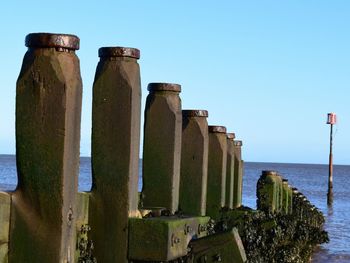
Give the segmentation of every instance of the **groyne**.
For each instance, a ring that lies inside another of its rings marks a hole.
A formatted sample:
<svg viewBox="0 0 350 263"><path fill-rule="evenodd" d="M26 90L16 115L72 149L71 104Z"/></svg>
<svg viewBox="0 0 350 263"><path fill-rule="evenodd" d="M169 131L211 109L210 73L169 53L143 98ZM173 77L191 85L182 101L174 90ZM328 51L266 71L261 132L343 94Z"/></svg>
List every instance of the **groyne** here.
<svg viewBox="0 0 350 263"><path fill-rule="evenodd" d="M138 193L138 170L141 118L141 89L139 60L141 52L135 48L117 47L103 47L99 49L100 60L97 66L93 89L92 122L92 189L88 192L78 192L77 185L78 180L82 83L78 58L75 52L79 47L79 38L75 35L36 33L26 36L26 52L17 82L16 97L16 152L18 176L18 186L14 192L0 192L0 263L37 262L58 263L87 262L233 262L278 262L282 258L293 260L301 250L305 255L299 260L305 260L314 246L326 240L326 234L322 231L323 215L274 171L264 171L257 187L257 211L242 206L242 180L244 172L244 162L242 158L242 141L236 140L234 134L221 125L208 125L207 118L209 113L202 109L183 110L181 104L181 85L170 83L149 83L145 112L142 168L143 180L142 192Z"/></svg>

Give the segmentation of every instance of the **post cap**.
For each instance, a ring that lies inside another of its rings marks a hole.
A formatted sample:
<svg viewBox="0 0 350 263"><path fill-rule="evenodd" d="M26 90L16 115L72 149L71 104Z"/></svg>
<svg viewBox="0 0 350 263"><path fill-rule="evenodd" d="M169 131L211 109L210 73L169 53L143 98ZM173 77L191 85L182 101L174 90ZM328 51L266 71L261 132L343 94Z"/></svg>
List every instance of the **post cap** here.
<svg viewBox="0 0 350 263"><path fill-rule="evenodd" d="M266 176L269 175L277 176L277 171L271 170L263 170L262 173L262 175Z"/></svg>
<svg viewBox="0 0 350 263"><path fill-rule="evenodd" d="M182 115L185 117L208 117L208 111L206 110L182 110Z"/></svg>
<svg viewBox="0 0 350 263"><path fill-rule="evenodd" d="M226 133L226 127L222 126L217 126L212 125L208 126L208 129L209 133Z"/></svg>
<svg viewBox="0 0 350 263"><path fill-rule="evenodd" d="M140 50L135 48L123 47L101 47L100 49L99 47L98 53L99 57L103 58L104 57L128 57L138 59L140 58Z"/></svg>
<svg viewBox="0 0 350 263"><path fill-rule="evenodd" d="M43 33L31 33L26 36L25 41L25 46L29 47L38 48L63 48L71 50L79 50L80 40L77 36L68 34Z"/></svg>
<svg viewBox="0 0 350 263"><path fill-rule="evenodd" d="M243 145L242 141L238 140L236 141L234 141L234 146L237 146L241 147Z"/></svg>
<svg viewBox="0 0 350 263"><path fill-rule="evenodd" d="M288 183L288 179L282 178L282 182L284 182Z"/></svg>
<svg viewBox="0 0 350 263"><path fill-rule="evenodd" d="M166 91L177 92L181 92L181 85L177 84L169 83L149 83L147 88L149 92L160 91Z"/></svg>
<svg viewBox="0 0 350 263"><path fill-rule="evenodd" d="M235 133L227 133L227 139L232 140L232 142L235 138Z"/></svg>

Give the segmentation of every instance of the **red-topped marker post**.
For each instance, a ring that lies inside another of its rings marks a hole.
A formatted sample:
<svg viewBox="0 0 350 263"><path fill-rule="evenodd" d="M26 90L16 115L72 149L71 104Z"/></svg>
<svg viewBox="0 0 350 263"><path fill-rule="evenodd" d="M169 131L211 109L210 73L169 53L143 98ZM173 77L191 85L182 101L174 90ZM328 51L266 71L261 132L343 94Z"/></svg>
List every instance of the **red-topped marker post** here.
<svg viewBox="0 0 350 263"><path fill-rule="evenodd" d="M329 170L328 187L327 200L327 204L330 205L333 203L333 156L332 152L333 140L333 125L336 124L337 120L336 114L334 113L328 113L327 118L327 124L331 125L330 126L330 144L329 163Z"/></svg>

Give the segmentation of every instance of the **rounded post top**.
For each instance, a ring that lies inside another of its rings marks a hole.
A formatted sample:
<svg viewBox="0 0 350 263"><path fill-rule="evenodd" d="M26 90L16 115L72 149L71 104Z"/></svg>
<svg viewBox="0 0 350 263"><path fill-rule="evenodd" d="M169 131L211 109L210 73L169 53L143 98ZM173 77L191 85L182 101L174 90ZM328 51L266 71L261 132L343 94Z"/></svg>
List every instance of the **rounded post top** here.
<svg viewBox="0 0 350 263"><path fill-rule="evenodd" d="M227 139L232 140L232 142L235 138L235 133L227 133Z"/></svg>
<svg viewBox="0 0 350 263"><path fill-rule="evenodd" d="M113 57L128 57L138 59L140 58L140 50L135 48L123 47L102 47L98 49L98 54L100 58Z"/></svg>
<svg viewBox="0 0 350 263"><path fill-rule="evenodd" d="M226 133L226 127L222 126L217 126L212 125L208 126L208 129L209 133Z"/></svg>
<svg viewBox="0 0 350 263"><path fill-rule="evenodd" d="M241 146L243 145L242 141L238 140L236 141L234 141L234 146L242 147Z"/></svg>
<svg viewBox="0 0 350 263"><path fill-rule="evenodd" d="M149 92L162 91L164 91L179 92L177 93L181 92L181 85L177 84L169 83L149 83L147 88Z"/></svg>
<svg viewBox="0 0 350 263"><path fill-rule="evenodd" d="M78 50L80 46L80 40L77 36L68 34L45 33L31 33L26 36L25 41L25 46L29 48L62 48L70 50Z"/></svg>
<svg viewBox="0 0 350 263"><path fill-rule="evenodd" d="M271 170L263 170L262 173L262 175L267 176L268 175L277 176L278 172L277 174L277 171Z"/></svg>
<svg viewBox="0 0 350 263"><path fill-rule="evenodd" d="M182 110L182 113L183 117L208 117L208 111L206 110Z"/></svg>

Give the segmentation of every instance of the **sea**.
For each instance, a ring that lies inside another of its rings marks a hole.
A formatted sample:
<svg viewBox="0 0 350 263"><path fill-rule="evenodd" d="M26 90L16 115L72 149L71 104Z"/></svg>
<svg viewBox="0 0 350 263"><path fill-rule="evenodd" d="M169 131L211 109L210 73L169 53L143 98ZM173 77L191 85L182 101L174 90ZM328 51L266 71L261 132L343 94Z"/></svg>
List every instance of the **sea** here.
<svg viewBox="0 0 350 263"><path fill-rule="evenodd" d="M318 164L273 163L245 162L244 168L243 189L243 205L256 209L256 183L263 170L276 170L285 178L289 180L289 184L297 188L317 207L323 212L326 218L325 229L329 234L330 242L319 246L315 251L312 260L313 263L350 263L350 165L334 165L334 180L333 185L334 199L332 207L327 205L328 165ZM11 155L0 155L0 191L13 191L16 187L17 181L15 156ZM89 157L81 157L79 181L79 191L89 191L91 187L91 166ZM139 187L139 191L143 185L140 174Z"/></svg>

